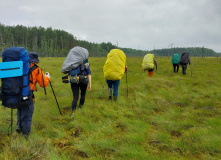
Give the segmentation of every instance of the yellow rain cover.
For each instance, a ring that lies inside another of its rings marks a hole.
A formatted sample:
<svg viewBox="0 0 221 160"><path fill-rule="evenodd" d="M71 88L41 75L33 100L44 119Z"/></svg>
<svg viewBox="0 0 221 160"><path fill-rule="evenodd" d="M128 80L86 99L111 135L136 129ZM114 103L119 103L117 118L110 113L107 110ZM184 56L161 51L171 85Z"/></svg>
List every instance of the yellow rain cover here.
<svg viewBox="0 0 221 160"><path fill-rule="evenodd" d="M110 80L120 80L123 76L125 71L126 57L125 53L122 50L118 49L113 49L108 53L107 58L107 59L103 67L103 70L105 79Z"/></svg>
<svg viewBox="0 0 221 160"><path fill-rule="evenodd" d="M154 55L150 53L149 53L145 55L143 60L142 65L143 69L148 70L155 68L154 67Z"/></svg>

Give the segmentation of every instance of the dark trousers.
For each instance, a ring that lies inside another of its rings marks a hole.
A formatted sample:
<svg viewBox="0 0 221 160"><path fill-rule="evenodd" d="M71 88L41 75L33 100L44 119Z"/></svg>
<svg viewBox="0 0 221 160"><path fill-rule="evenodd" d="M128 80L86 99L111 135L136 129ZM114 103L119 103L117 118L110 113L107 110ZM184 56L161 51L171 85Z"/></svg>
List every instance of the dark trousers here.
<svg viewBox="0 0 221 160"><path fill-rule="evenodd" d="M113 96L116 97L118 96L118 89L120 81L121 80L114 80L116 81L110 80L106 80L107 84L108 84L108 88L112 88L111 89L113 88Z"/></svg>
<svg viewBox="0 0 221 160"><path fill-rule="evenodd" d="M186 75L187 64L182 64L182 71L183 75Z"/></svg>
<svg viewBox="0 0 221 160"><path fill-rule="evenodd" d="M28 104L22 107L23 108L18 108L17 111L17 128L18 126L21 130L23 135L29 135L31 128L32 118L34 110L34 101L32 100L31 99L30 104Z"/></svg>
<svg viewBox="0 0 221 160"><path fill-rule="evenodd" d="M79 83L80 84L75 83L71 83L71 87L73 95L72 107L72 111L76 110L77 103L79 98L79 88L81 91L80 105L83 105L85 100L86 91L87 87L87 84Z"/></svg>
<svg viewBox="0 0 221 160"><path fill-rule="evenodd" d="M173 64L174 69L174 73L179 71L179 64Z"/></svg>

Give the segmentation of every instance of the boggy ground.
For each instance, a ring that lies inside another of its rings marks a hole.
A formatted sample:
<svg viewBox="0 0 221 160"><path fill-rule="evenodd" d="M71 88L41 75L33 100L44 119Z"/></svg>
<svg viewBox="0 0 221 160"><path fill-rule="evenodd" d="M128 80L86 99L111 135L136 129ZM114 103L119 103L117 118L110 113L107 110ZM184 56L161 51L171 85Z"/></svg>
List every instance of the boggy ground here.
<svg viewBox="0 0 221 160"><path fill-rule="evenodd" d="M147 72L143 72L141 64L142 62L142 57L127 57L128 72L121 80L119 88L119 96L116 102L108 100L108 95L107 86L106 84L99 99L99 97L102 87L105 82L102 69L106 58L102 57L90 57L89 61L91 65L92 77L92 90L87 92L85 104L82 109L77 109L75 116L71 119L71 106L72 96L70 85L61 83L61 77L64 76L60 71L65 58L41 58L39 65L45 71L49 71L51 75L51 82L62 113L61 117L50 86L47 87L47 94L45 97L43 89L39 88L35 94L36 100L31 133L28 140L14 132L9 136L7 135L11 110L0 108L0 117L0 159L34 159L38 160L43 159L59 160L68 159L177 159L219 159L221 156L221 122L220 118L221 112L221 96L220 92L221 86L220 82L221 78L221 60L216 58L191 58L192 65L188 67L186 76L182 75L181 70L177 73L173 73L171 59L167 57L157 57L158 65L158 70L153 73L153 77L149 78ZM13 131L15 130L16 114L14 111L14 122Z"/></svg>

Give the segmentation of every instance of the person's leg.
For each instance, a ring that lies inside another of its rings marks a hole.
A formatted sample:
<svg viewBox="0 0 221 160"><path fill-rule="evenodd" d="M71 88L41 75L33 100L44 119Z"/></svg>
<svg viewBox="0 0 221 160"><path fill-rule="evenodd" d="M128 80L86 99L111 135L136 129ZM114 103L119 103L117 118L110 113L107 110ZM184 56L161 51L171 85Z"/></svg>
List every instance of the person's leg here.
<svg viewBox="0 0 221 160"><path fill-rule="evenodd" d="M179 70L179 64L177 64L177 74Z"/></svg>
<svg viewBox="0 0 221 160"><path fill-rule="evenodd" d="M87 84L79 84L81 92L81 96L79 106L79 108L81 108L85 101L85 97L87 88Z"/></svg>
<svg viewBox="0 0 221 160"><path fill-rule="evenodd" d="M151 78L153 74L154 69L150 69L149 71L148 69L149 75L150 79Z"/></svg>
<svg viewBox="0 0 221 160"><path fill-rule="evenodd" d="M117 81L113 81L113 92L114 100L117 100L118 94L118 89L120 81L121 80L115 80Z"/></svg>
<svg viewBox="0 0 221 160"><path fill-rule="evenodd" d="M152 72L149 72L149 77L151 78L153 74L153 70Z"/></svg>
<svg viewBox="0 0 221 160"><path fill-rule="evenodd" d="M174 72L175 74L176 70L176 64L173 64Z"/></svg>
<svg viewBox="0 0 221 160"><path fill-rule="evenodd" d="M75 83L71 83L71 87L73 95L72 107L72 111L76 110L77 103L79 96L79 85Z"/></svg>
<svg viewBox="0 0 221 160"><path fill-rule="evenodd" d="M17 123L16 132L20 133L21 131L21 108L18 108L17 111Z"/></svg>
<svg viewBox="0 0 221 160"><path fill-rule="evenodd" d="M182 65L182 70L183 68L182 72L183 70L183 75L187 75L186 74L187 65Z"/></svg>
<svg viewBox="0 0 221 160"><path fill-rule="evenodd" d="M34 108L34 102L32 101L31 100L30 104L23 106L17 114L18 114L21 116L17 119L19 119L19 123L21 128L22 134L27 137L29 134L31 130L32 116L33 116Z"/></svg>
<svg viewBox="0 0 221 160"><path fill-rule="evenodd" d="M113 81L111 80L106 80L106 81L108 85L109 99L110 101L112 98L112 91Z"/></svg>

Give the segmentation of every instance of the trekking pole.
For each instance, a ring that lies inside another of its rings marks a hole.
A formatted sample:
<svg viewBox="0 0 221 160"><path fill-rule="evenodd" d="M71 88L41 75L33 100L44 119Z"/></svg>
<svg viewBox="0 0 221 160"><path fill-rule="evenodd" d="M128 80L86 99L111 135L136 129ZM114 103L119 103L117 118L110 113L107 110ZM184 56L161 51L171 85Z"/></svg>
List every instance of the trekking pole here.
<svg viewBox="0 0 221 160"><path fill-rule="evenodd" d="M8 129L8 137L9 135L9 131L11 127L11 133L12 135L12 130L13 126L12 128L13 124L13 109L11 107L11 123Z"/></svg>
<svg viewBox="0 0 221 160"><path fill-rule="evenodd" d="M62 115L58 102L56 97L51 83L49 79L49 81L50 85L55 98L59 111L61 115L62 117Z"/></svg>
<svg viewBox="0 0 221 160"><path fill-rule="evenodd" d="M104 81L104 83L100 93L99 98L99 100L102 93L105 83Z"/></svg>
<svg viewBox="0 0 221 160"><path fill-rule="evenodd" d="M126 73L126 79L127 91L127 98L128 96L128 89L127 76L127 71Z"/></svg>
<svg viewBox="0 0 221 160"><path fill-rule="evenodd" d="M191 76L192 78L192 71L191 64L190 64Z"/></svg>
<svg viewBox="0 0 221 160"><path fill-rule="evenodd" d="M43 84L43 86L45 94L46 96L46 88L44 83L44 79L43 74L41 69L42 78ZM49 82L50 82L50 81L49 80Z"/></svg>

